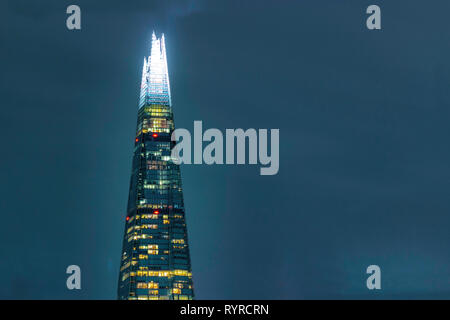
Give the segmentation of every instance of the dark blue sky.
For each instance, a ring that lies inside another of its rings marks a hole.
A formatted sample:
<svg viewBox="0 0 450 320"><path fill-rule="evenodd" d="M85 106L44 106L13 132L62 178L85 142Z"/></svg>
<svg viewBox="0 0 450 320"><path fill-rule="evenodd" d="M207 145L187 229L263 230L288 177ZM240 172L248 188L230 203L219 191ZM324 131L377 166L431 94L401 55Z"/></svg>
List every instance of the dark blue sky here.
<svg viewBox="0 0 450 320"><path fill-rule="evenodd" d="M41 299L115 299L137 111L137 104L143 57L148 54L151 31L165 32L176 127L192 129L194 120L202 120L204 128L280 128L280 170L277 176L260 176L258 166L182 166L182 172L195 290L198 299L399 298L450 298L450 150L448 140L450 136L450 29L448 25L449 1L345 1L325 0L285 1L85 1L32 1L17 0L0 2L0 23L2 79L0 88L1 152L0 209L3 227L0 236L0 298ZM65 268L72 263L82 267L82 291L67 291ZM369 4L378 4L382 11L382 31L370 31L365 27L366 9ZM66 30L66 6L77 3L82 9L82 31ZM365 285L367 265L378 264L382 272L382 291L369 291Z"/></svg>

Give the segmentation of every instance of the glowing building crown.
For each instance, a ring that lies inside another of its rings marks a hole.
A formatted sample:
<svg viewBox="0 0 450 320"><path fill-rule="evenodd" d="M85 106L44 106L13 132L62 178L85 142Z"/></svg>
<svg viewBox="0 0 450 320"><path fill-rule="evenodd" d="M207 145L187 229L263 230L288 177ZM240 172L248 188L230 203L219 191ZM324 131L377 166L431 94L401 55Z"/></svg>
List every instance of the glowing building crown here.
<svg viewBox="0 0 450 320"><path fill-rule="evenodd" d="M145 105L152 104L162 104L171 106L171 101L170 88L167 64L165 44L164 34L161 35L161 38L157 38L154 31L152 34L151 53L148 58L144 58L144 62L142 76L141 88L139 104L139 108Z"/></svg>

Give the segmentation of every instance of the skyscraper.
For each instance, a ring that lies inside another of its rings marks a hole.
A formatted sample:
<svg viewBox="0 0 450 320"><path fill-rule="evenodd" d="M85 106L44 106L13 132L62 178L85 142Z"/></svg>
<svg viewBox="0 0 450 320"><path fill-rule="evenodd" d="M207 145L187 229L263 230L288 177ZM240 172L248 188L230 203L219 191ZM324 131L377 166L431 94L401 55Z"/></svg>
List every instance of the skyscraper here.
<svg viewBox="0 0 450 320"><path fill-rule="evenodd" d="M118 299L156 300L160 299L179 300L190 299L194 296L182 190L180 170L179 166L172 161L171 150L175 143L170 140L174 125L164 35L158 39L153 31L150 56L144 60L132 170L120 268L118 291Z"/></svg>

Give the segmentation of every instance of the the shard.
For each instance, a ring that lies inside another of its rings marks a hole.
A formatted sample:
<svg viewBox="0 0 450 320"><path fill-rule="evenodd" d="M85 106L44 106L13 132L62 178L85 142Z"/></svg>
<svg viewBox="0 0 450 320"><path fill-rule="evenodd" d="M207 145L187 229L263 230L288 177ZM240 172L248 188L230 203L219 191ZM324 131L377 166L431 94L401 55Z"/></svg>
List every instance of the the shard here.
<svg viewBox="0 0 450 320"><path fill-rule="evenodd" d="M118 299L147 300L188 300L194 297L183 197L179 164L178 166L171 157L171 150L175 144L170 139L174 127L164 35L159 38L153 32L151 44L151 55L144 59L136 134L134 144L134 152L127 210L124 220L125 226L119 276Z"/></svg>

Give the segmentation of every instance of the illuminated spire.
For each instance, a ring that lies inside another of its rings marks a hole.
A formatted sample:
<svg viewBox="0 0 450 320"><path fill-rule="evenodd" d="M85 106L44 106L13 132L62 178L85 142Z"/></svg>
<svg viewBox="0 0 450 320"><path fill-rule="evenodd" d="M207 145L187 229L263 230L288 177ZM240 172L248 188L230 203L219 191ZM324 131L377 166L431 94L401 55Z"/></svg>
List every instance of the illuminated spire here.
<svg viewBox="0 0 450 320"><path fill-rule="evenodd" d="M140 107L144 105L145 104L148 88L147 81L148 83L148 67L147 60L144 56L144 61L142 74L141 87L139 105Z"/></svg>
<svg viewBox="0 0 450 320"><path fill-rule="evenodd" d="M155 32L153 31L152 36L151 49L151 53L147 60L144 58L144 63L141 86L141 92L139 106L140 107L146 104L156 104L171 105L170 87L169 80L165 44L164 35L157 39Z"/></svg>

